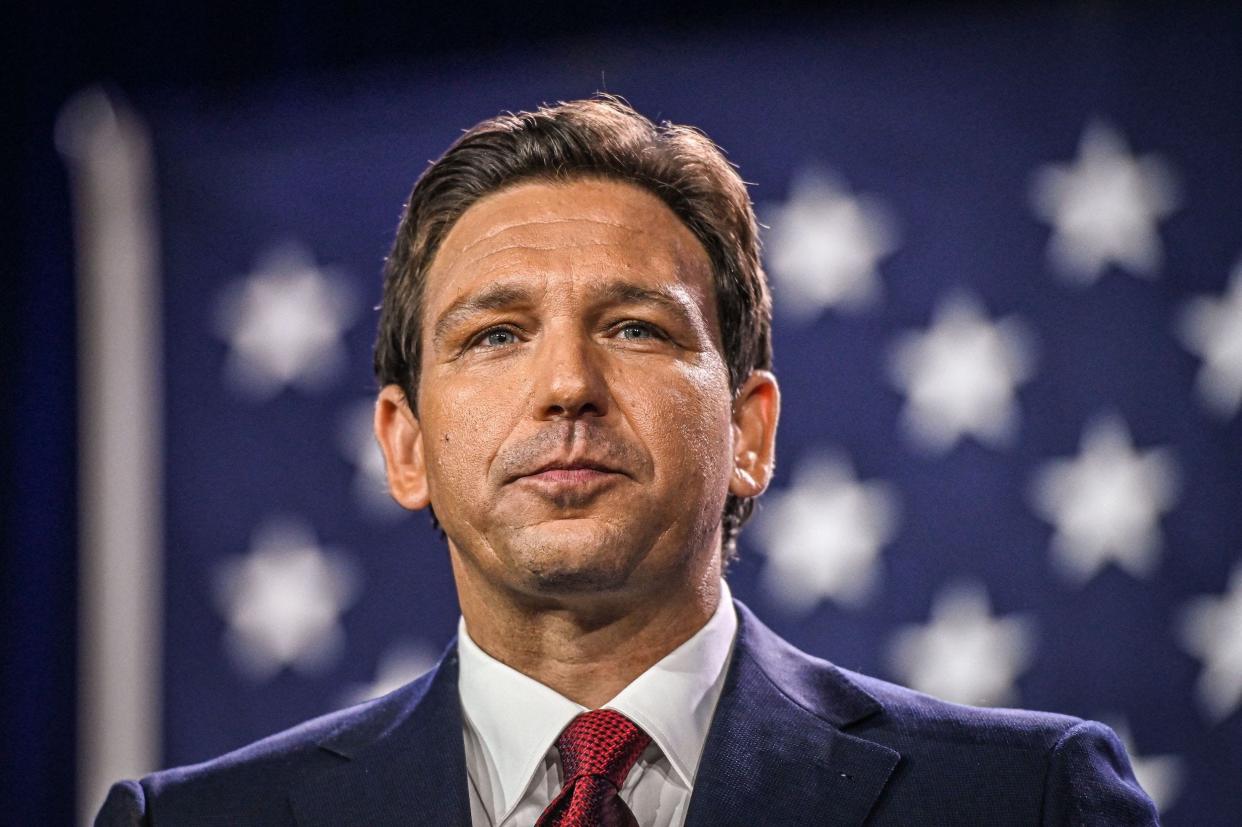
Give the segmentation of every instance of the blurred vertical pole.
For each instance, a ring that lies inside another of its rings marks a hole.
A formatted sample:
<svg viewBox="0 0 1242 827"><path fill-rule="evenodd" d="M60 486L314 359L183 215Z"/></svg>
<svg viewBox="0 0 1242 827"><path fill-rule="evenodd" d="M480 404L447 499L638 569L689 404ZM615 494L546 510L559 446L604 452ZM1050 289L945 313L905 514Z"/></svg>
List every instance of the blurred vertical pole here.
<svg viewBox="0 0 1242 827"><path fill-rule="evenodd" d="M160 751L162 480L161 346L157 235L153 191L153 164L149 138L140 119L104 91L95 88L78 94L61 110L56 129L57 145L68 166L72 188L77 262L79 377L79 687L78 812L85 823L102 801L110 780L142 774L156 768Z"/></svg>

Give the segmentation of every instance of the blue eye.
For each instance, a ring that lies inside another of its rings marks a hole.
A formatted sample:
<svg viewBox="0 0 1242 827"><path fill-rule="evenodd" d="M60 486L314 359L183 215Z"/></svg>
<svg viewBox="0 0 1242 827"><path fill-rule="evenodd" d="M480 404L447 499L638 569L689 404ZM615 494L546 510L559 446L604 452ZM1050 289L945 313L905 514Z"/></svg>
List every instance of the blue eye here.
<svg viewBox="0 0 1242 827"><path fill-rule="evenodd" d="M510 330L502 328L496 328L486 332L480 341L484 344L490 347L500 347L511 344L516 343L516 335Z"/></svg>
<svg viewBox="0 0 1242 827"><path fill-rule="evenodd" d="M621 337L625 339L646 339L657 338L656 332L649 325L637 323L629 323L624 326L620 332Z"/></svg>

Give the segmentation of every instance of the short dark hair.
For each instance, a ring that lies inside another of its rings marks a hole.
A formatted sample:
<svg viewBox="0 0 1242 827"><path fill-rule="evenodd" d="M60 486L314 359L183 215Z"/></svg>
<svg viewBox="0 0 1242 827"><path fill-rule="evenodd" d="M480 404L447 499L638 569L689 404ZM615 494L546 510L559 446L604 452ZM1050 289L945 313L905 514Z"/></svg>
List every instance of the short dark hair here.
<svg viewBox="0 0 1242 827"><path fill-rule="evenodd" d="M759 252L757 222L745 184L719 148L697 128L665 122L656 125L617 96L599 95L593 98L544 106L534 111L505 114L483 121L466 132L418 178L406 205L384 271L384 286L373 366L380 385L398 384L415 410L419 379L426 274L439 246L459 217L479 199L518 183L534 180L563 181L586 177L602 177L639 185L661 198L701 242L712 266L720 331L731 387L735 393L754 370L771 368L771 304ZM737 534L753 510L753 500L729 494L722 516L722 552L727 559L734 554Z"/></svg>

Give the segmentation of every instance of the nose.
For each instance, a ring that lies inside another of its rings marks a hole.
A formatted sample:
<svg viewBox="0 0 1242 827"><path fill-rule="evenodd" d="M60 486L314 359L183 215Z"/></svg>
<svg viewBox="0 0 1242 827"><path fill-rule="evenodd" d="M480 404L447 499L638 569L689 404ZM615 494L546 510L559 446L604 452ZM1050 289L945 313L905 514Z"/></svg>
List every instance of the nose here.
<svg viewBox="0 0 1242 827"><path fill-rule="evenodd" d="M602 417L608 414L610 396L606 379L598 361L600 357L592 347L588 336L548 330L536 356L534 398L535 416L540 419L576 419L589 416Z"/></svg>

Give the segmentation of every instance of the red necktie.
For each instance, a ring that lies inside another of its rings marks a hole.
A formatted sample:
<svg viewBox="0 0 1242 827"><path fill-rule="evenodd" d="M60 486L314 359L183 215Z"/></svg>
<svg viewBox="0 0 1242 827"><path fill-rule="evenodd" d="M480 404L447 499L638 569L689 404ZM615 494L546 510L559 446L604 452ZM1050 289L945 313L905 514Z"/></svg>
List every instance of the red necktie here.
<svg viewBox="0 0 1242 827"><path fill-rule="evenodd" d="M612 710L600 709L580 715L569 724L557 740L565 781L561 790L544 811L535 827L636 827L634 816L618 795L628 773L652 739L626 717Z"/></svg>

